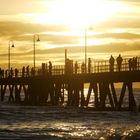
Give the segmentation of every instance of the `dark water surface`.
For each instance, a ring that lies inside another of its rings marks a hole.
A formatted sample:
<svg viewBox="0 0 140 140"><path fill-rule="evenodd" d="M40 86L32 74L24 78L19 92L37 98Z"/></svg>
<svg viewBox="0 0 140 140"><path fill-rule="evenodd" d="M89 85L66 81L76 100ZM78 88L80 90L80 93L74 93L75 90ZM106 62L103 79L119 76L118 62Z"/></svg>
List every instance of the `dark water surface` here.
<svg viewBox="0 0 140 140"><path fill-rule="evenodd" d="M0 140L24 140L22 139L29 140L140 140L140 112L137 111L133 112L122 112L108 111L110 112L104 111L96 111L88 110L80 108L66 107L61 107L39 106L22 106L13 104L9 104L6 102L0 104ZM134 90L135 99L138 106L140 102L140 92L139 88ZM123 106L128 106L128 93L124 100ZM93 106L94 97L92 97L90 102L90 106ZM116 94L120 93L120 89L118 89Z"/></svg>
<svg viewBox="0 0 140 140"><path fill-rule="evenodd" d="M63 107L35 106L21 106L4 103L0 105L0 140L12 139L16 140L17 139L26 139L28 140L33 139L38 140L42 139L59 140L100 140L105 140L103 139L112 140L140 140L140 112L111 112L88 111L84 109L68 107L62 108Z"/></svg>

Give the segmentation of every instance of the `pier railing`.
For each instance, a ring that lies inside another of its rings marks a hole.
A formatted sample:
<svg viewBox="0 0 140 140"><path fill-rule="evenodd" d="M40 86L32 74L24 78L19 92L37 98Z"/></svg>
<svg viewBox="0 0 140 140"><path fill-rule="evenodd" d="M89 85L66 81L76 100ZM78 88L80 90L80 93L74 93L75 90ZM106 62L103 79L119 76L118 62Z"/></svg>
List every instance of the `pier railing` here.
<svg viewBox="0 0 140 140"><path fill-rule="evenodd" d="M140 58L137 58L136 64L134 66L132 62L130 65L129 60L132 58L125 58L127 59L123 59L121 66L120 71L129 71L140 70ZM109 61L107 60L103 61L95 61L94 63L94 67L93 65L94 69L93 73L98 73L107 72L111 72L110 67ZM112 72L118 72L119 71L117 62L115 61Z"/></svg>
<svg viewBox="0 0 140 140"><path fill-rule="evenodd" d="M28 73L26 69L18 69L18 72L17 72L14 70L13 70L9 72L8 70L4 70L0 69L0 78L15 77L29 77L45 75L63 75L78 74L82 74L97 73L110 72L127 71L131 71L140 70L140 58L138 57L136 62L135 67L132 62L130 65L129 59L133 60L133 58L129 58L123 59L120 70L119 71L117 63L115 60L112 71L111 69L110 71L110 67L109 60L95 61L89 64L87 64L87 68L85 71L85 66L83 67L81 63L77 63L77 65L73 64L69 67L68 67L65 65L53 65L51 69L51 71L49 68L43 69L40 67L36 68L36 70L35 71L30 69L29 67Z"/></svg>

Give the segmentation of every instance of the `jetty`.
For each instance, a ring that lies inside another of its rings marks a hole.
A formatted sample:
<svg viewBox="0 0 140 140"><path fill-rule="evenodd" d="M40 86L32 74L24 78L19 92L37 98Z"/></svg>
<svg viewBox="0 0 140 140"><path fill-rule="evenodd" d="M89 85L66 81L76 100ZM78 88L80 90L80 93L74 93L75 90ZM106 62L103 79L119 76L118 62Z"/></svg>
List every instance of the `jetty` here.
<svg viewBox="0 0 140 140"><path fill-rule="evenodd" d="M97 110L106 110L109 108L112 110L123 110L124 108L123 104L124 96L128 96L128 107L127 105L128 110L134 110L140 104L137 104L133 91L134 90L133 83L140 83L140 58L137 58L137 62L135 66L130 66L129 62L130 58L126 58L128 59L124 59L121 65L120 70L116 62L114 64L113 69L110 69L110 65L108 60L98 61L94 61L92 64L89 62L86 67L81 64L77 63L73 64L71 60L67 59L64 65L59 65L53 66L55 65L47 66L44 62L41 67L34 70L31 70L30 68L18 70L19 71L13 70L11 74L8 70L6 73L4 69L0 74L0 88L1 102L5 101L5 94L8 94L8 101L11 102L27 105L37 105L64 106L64 103L66 106L85 107L89 107L89 103L91 99L91 95L93 95L93 108ZM120 93L116 93L117 87L114 86L117 83L122 85ZM85 90L86 87L89 90Z"/></svg>

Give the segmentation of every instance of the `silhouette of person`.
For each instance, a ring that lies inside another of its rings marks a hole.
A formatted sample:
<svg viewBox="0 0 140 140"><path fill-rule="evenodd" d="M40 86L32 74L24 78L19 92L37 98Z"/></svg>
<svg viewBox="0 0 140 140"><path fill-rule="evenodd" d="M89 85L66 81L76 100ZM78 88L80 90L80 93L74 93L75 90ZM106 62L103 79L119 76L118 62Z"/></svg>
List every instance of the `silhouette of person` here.
<svg viewBox="0 0 140 140"><path fill-rule="evenodd" d="M11 67L10 73L10 77L13 77L13 69Z"/></svg>
<svg viewBox="0 0 140 140"><path fill-rule="evenodd" d="M22 77L26 76L25 75L25 66L23 66L22 71Z"/></svg>
<svg viewBox="0 0 140 140"><path fill-rule="evenodd" d="M133 60L133 70L137 70L137 57L134 57Z"/></svg>
<svg viewBox="0 0 140 140"><path fill-rule="evenodd" d="M137 67L138 59L139 58L135 57L135 65L137 71Z"/></svg>
<svg viewBox="0 0 140 140"><path fill-rule="evenodd" d="M46 62L45 67L45 74L48 74L48 64Z"/></svg>
<svg viewBox="0 0 140 140"><path fill-rule="evenodd" d="M31 76L35 76L35 71L33 67L31 69Z"/></svg>
<svg viewBox="0 0 140 140"><path fill-rule="evenodd" d="M29 64L26 68L26 76L29 77Z"/></svg>
<svg viewBox="0 0 140 140"><path fill-rule="evenodd" d="M91 73L91 58L88 58L88 73Z"/></svg>
<svg viewBox="0 0 140 140"><path fill-rule="evenodd" d="M129 71L131 71L133 66L133 62L131 58L128 60L129 67Z"/></svg>
<svg viewBox="0 0 140 140"><path fill-rule="evenodd" d="M8 75L8 70L5 70L5 76L7 79Z"/></svg>
<svg viewBox="0 0 140 140"><path fill-rule="evenodd" d="M75 63L75 74L77 74L78 66L77 60Z"/></svg>
<svg viewBox="0 0 140 140"><path fill-rule="evenodd" d="M19 69L15 68L15 77L18 77L18 70Z"/></svg>
<svg viewBox="0 0 140 140"><path fill-rule="evenodd" d="M42 69L38 69L37 73L38 75L39 76L43 74L46 74L44 73L46 72L42 73Z"/></svg>
<svg viewBox="0 0 140 140"><path fill-rule="evenodd" d="M117 61L118 71L121 71L122 62L123 60L120 54L119 55L117 58Z"/></svg>
<svg viewBox="0 0 140 140"><path fill-rule="evenodd" d="M52 64L50 60L49 63L49 74L52 75Z"/></svg>
<svg viewBox="0 0 140 140"><path fill-rule="evenodd" d="M0 68L0 78L4 78L4 70Z"/></svg>
<svg viewBox="0 0 140 140"><path fill-rule="evenodd" d="M2 69L1 72L1 77L4 78L4 69Z"/></svg>
<svg viewBox="0 0 140 140"><path fill-rule="evenodd" d="M81 73L85 73L85 63L83 62L81 66Z"/></svg>
<svg viewBox="0 0 140 140"><path fill-rule="evenodd" d="M110 60L109 58L110 70L111 72L114 71L114 64L115 60L113 56L111 54Z"/></svg>

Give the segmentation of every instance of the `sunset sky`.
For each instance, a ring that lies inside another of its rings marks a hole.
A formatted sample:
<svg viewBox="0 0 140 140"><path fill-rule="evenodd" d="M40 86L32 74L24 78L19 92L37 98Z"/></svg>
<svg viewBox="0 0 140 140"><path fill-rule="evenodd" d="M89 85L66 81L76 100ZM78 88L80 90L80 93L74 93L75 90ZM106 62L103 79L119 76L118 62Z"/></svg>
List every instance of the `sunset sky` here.
<svg viewBox="0 0 140 140"><path fill-rule="evenodd" d="M59 64L64 61L64 49L67 48L69 53L69 56L73 59L84 60L84 56L85 28L87 32L88 57L99 58L108 58L112 53L115 57L120 53L125 57L135 56L140 54L140 0L0 0L0 56L1 62L0 67L7 67L8 48L9 40L13 40L16 48L11 48L11 62L14 67L27 64L33 65L33 38L34 34L39 34L41 42L36 43L36 62L38 65L42 62L47 62L50 60Z"/></svg>

